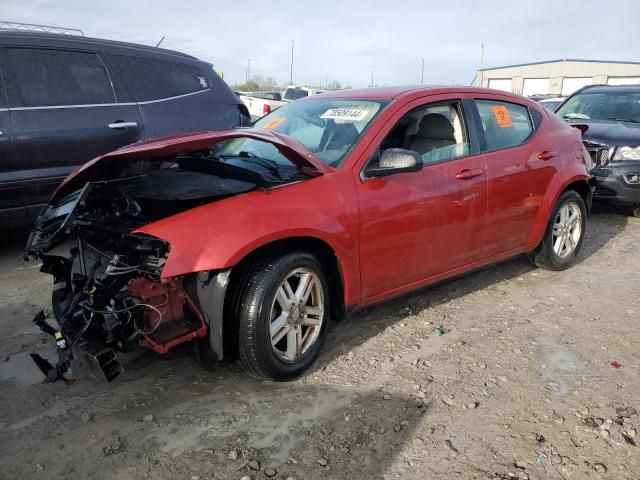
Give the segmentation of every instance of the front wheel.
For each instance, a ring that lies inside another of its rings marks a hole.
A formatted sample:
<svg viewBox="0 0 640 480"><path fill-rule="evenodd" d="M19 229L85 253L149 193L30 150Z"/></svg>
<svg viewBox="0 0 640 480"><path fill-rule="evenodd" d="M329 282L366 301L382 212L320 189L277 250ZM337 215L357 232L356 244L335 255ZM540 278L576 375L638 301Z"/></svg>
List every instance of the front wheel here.
<svg viewBox="0 0 640 480"><path fill-rule="evenodd" d="M238 315L239 325L239 349L241 364L248 373L256 377L277 380L288 380L300 375L310 367L320 352L326 336L329 319L329 291L322 267L315 257L305 252L294 252L285 255L266 258L253 267L253 271L245 277L246 285L240 285L241 291Z"/></svg>
<svg viewBox="0 0 640 480"><path fill-rule="evenodd" d="M586 228L587 213L585 203L581 195L571 190L563 193L559 198L550 217L544 237L541 243L534 251L529 253L529 259L537 266L552 270L563 270L571 266L581 248Z"/></svg>

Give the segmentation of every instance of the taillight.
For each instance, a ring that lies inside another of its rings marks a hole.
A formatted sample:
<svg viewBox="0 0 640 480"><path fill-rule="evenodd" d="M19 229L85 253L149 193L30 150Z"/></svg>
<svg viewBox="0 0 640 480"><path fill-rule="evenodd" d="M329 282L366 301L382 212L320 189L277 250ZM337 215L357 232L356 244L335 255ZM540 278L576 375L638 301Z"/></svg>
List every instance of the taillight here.
<svg viewBox="0 0 640 480"><path fill-rule="evenodd" d="M267 114L271 113L271 108L269 104L264 104L263 107L263 115L267 115Z"/></svg>

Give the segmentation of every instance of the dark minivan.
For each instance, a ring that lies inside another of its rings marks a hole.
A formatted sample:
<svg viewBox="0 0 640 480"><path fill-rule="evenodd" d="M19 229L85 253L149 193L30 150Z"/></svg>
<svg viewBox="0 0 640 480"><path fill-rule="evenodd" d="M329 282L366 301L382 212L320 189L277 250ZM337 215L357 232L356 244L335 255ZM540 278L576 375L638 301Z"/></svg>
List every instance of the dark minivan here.
<svg viewBox="0 0 640 480"><path fill-rule="evenodd" d="M248 110L213 69L212 65L182 53L153 47L70 35L0 31L0 228L28 224L33 221L58 184L76 167L97 156L143 139L185 132L215 129L225 129L249 123Z"/></svg>
<svg viewBox="0 0 640 480"><path fill-rule="evenodd" d="M629 208L635 216L640 217L640 85L592 85L577 91L559 106L555 113L570 123L587 125L588 129L583 135L585 146L590 153L595 166L592 172L598 186L593 199Z"/></svg>

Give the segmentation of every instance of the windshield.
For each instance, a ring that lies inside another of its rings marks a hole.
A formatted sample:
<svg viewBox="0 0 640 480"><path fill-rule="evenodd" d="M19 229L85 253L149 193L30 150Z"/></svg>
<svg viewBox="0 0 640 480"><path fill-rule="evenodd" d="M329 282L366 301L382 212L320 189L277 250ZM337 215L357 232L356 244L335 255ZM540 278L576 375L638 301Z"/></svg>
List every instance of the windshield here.
<svg viewBox="0 0 640 480"><path fill-rule="evenodd" d="M590 93L586 91L569 98L555 113L566 120L615 120L633 122L640 122L640 93L622 92L597 92Z"/></svg>
<svg viewBox="0 0 640 480"><path fill-rule="evenodd" d="M332 166L340 166L347 153L357 142L366 128L386 103L378 101L362 100L327 99L297 102L286 105L257 121L253 127L271 130L295 138L303 144L322 161ZM292 163L269 143L245 138L238 138L225 143L217 153L221 157L235 156L254 157L268 160L285 166Z"/></svg>

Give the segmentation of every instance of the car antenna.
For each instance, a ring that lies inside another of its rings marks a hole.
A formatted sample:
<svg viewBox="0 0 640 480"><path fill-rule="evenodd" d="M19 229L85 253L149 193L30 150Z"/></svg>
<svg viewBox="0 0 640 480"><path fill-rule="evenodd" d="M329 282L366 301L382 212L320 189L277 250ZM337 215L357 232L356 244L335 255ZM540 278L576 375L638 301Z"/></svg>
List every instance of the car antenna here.
<svg viewBox="0 0 640 480"><path fill-rule="evenodd" d="M164 41L165 37L166 36L162 36L162 37L159 41L155 46L155 48L158 48L160 44Z"/></svg>

